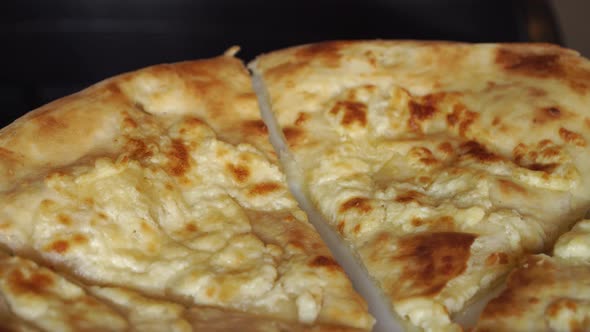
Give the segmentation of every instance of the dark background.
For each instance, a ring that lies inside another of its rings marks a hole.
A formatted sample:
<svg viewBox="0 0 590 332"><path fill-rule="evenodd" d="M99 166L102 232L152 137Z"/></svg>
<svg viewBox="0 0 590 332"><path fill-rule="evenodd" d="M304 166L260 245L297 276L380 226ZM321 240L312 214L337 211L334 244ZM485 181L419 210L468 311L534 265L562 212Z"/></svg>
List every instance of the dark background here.
<svg viewBox="0 0 590 332"><path fill-rule="evenodd" d="M0 4L0 128L25 112L57 98L72 93L100 80L119 73L158 63L217 56L233 45L242 45L240 57L247 61L260 53L298 44L335 39L410 39L451 40L473 42L490 42L543 41L562 43L551 7L544 0L366 0L267 1L263 0L238 1L234 0L39 0L5 1Z"/></svg>

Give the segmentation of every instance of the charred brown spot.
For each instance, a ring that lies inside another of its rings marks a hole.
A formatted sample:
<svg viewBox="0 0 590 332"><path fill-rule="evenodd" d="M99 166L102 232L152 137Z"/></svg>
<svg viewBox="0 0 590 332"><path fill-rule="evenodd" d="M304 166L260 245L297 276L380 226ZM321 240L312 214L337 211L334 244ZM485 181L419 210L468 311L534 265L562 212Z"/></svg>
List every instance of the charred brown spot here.
<svg viewBox="0 0 590 332"><path fill-rule="evenodd" d="M340 206L339 211L340 213L346 212L350 210L356 210L360 212L366 213L371 211L372 209L369 199L361 197L355 197L350 199L345 202Z"/></svg>
<svg viewBox="0 0 590 332"><path fill-rule="evenodd" d="M49 251L58 252L56 253L62 254L66 252L69 248L69 244L67 241L63 240L59 240L54 242L49 246Z"/></svg>
<svg viewBox="0 0 590 332"><path fill-rule="evenodd" d="M296 146L303 137L304 133L302 130L296 127L286 127L282 130L286 140L291 147Z"/></svg>
<svg viewBox="0 0 590 332"><path fill-rule="evenodd" d="M453 154L454 150L453 146L451 143L447 142L443 142L438 145L437 148L439 151L447 155L449 155Z"/></svg>
<svg viewBox="0 0 590 332"><path fill-rule="evenodd" d="M361 229L361 225L359 224L358 224L354 226L352 231L353 231L354 234L358 234L359 233Z"/></svg>
<svg viewBox="0 0 590 332"><path fill-rule="evenodd" d="M243 127L245 130L246 134L253 135L266 135L268 131L268 130L266 126L262 120L251 120L247 121L243 121Z"/></svg>
<svg viewBox="0 0 590 332"><path fill-rule="evenodd" d="M522 194L526 194L526 192L525 188L509 180L501 179L499 180L498 181L500 190L505 194L511 194L515 193Z"/></svg>
<svg viewBox="0 0 590 332"><path fill-rule="evenodd" d="M54 284L54 280L52 276L48 274L40 272L35 272L28 276L26 276L19 270L13 270L6 279L10 289L14 292L19 294L26 293L43 294L47 292L48 288Z"/></svg>
<svg viewBox="0 0 590 332"><path fill-rule="evenodd" d="M430 296L438 293L445 287L448 282L465 271L470 254L470 248L476 237L475 234L450 232L438 232L436 233L423 233L406 237L399 240L397 253L391 259L403 265L403 270L399 280L404 286L394 290L398 299L413 296Z"/></svg>
<svg viewBox="0 0 590 332"><path fill-rule="evenodd" d="M274 192L278 190L282 187L279 183L273 182L267 182L263 183L259 183L255 185L248 191L248 195L252 196L265 195Z"/></svg>
<svg viewBox="0 0 590 332"><path fill-rule="evenodd" d="M459 133L459 135L464 136L471 126L479 116L479 114L468 110L463 104L457 104L453 106L453 111L447 115L446 119L447 123L450 127L456 127Z"/></svg>
<svg viewBox="0 0 590 332"><path fill-rule="evenodd" d="M87 242L87 237L82 234L75 234L72 239L74 243L81 244L83 244Z"/></svg>
<svg viewBox="0 0 590 332"><path fill-rule="evenodd" d="M541 171L547 173L552 173L559 165L556 163L543 164L539 163L532 163L534 164L527 165L526 168L535 171Z"/></svg>
<svg viewBox="0 0 590 332"><path fill-rule="evenodd" d="M477 142L473 141L469 141L460 145L461 150L461 154L471 156L482 162L492 162L501 160L501 157L493 153L488 151L485 147Z"/></svg>
<svg viewBox="0 0 590 332"><path fill-rule="evenodd" d="M590 74L590 70L575 63L581 60L573 58L559 49L552 46L546 46L541 49L543 53L537 52L533 53L527 50L511 50L504 48L499 50L496 55L496 60L498 64L506 70L516 73L524 75L542 78L552 78L561 80L568 84L570 88L581 94L587 93L589 88ZM562 53L564 60L562 61Z"/></svg>
<svg viewBox="0 0 590 332"><path fill-rule="evenodd" d="M143 160L148 158L152 156L152 151L148 147L146 143L141 140L132 138L127 141L126 149L129 153L130 157L136 160Z"/></svg>
<svg viewBox="0 0 590 332"><path fill-rule="evenodd" d="M246 165L242 165L238 164L239 165L228 163L226 167L234 179L239 182L243 182L247 181L250 175L250 171L248 167Z"/></svg>
<svg viewBox="0 0 590 332"><path fill-rule="evenodd" d="M582 147L586 147L586 141L582 135L578 133L568 130L563 127L559 129L559 134L562 139L566 142Z"/></svg>
<svg viewBox="0 0 590 332"><path fill-rule="evenodd" d="M72 224L72 221L70 217L66 215L62 214L59 214L57 217L58 222L63 225L68 226Z"/></svg>
<svg viewBox="0 0 590 332"><path fill-rule="evenodd" d="M294 123L296 126L300 126L302 125L310 119L310 114L308 113L299 113L297 118Z"/></svg>
<svg viewBox="0 0 590 332"><path fill-rule="evenodd" d="M424 224L425 222L425 220L421 218L414 218L411 220L411 224L415 227L418 227Z"/></svg>
<svg viewBox="0 0 590 332"><path fill-rule="evenodd" d="M321 255L320 256L316 256L309 264L309 266L314 267L338 268L340 268L338 264L333 258Z"/></svg>
<svg viewBox="0 0 590 332"><path fill-rule="evenodd" d="M495 252L491 254L486 258L485 263L487 266L500 265L508 264L509 262L509 258L507 254L502 252Z"/></svg>
<svg viewBox="0 0 590 332"><path fill-rule="evenodd" d="M494 126L496 126L500 124L501 123L501 119L497 116L496 115L493 119L492 124Z"/></svg>
<svg viewBox="0 0 590 332"><path fill-rule="evenodd" d="M563 69L560 63L559 54L540 54L516 52L505 48L501 48L497 51L496 58L496 63L506 70L515 72L526 75L540 77L545 77L551 75L563 75Z"/></svg>
<svg viewBox="0 0 590 332"><path fill-rule="evenodd" d="M542 108L537 110L535 117L533 119L533 123L538 124L543 124L547 122L552 121L559 119L562 115L562 112L556 107L545 107L547 108Z"/></svg>
<svg viewBox="0 0 590 332"><path fill-rule="evenodd" d="M410 116L408 123L409 128L414 131L421 131L420 122L432 118L437 111L437 104L444 96L437 94L432 94L424 97L420 101L412 100L409 101L408 104Z"/></svg>
<svg viewBox="0 0 590 332"><path fill-rule="evenodd" d="M426 166L431 166L436 165L440 162L438 160L430 150L424 147L421 147L417 149L413 149L413 151L421 156L419 160L422 164Z"/></svg>
<svg viewBox="0 0 590 332"><path fill-rule="evenodd" d="M364 103L352 101L338 101L333 107L330 111L330 113L336 115L343 111L344 113L341 120L341 124L344 126L349 126L355 123L363 127L366 126L367 122L366 115L367 107Z"/></svg>
<svg viewBox="0 0 590 332"><path fill-rule="evenodd" d="M167 153L168 157L168 171L170 175L176 176L180 176L186 173L190 167L189 158L189 154L187 149L181 140L176 139L172 141L170 152Z"/></svg>
<svg viewBox="0 0 590 332"><path fill-rule="evenodd" d="M396 203L397 202L402 203L404 204L412 202L418 202L421 200L420 199L424 198L424 194L421 193L413 190L412 190L399 195L395 198Z"/></svg>
<svg viewBox="0 0 590 332"><path fill-rule="evenodd" d="M192 223L187 224L185 227L184 227L187 232L192 233L196 232L198 229L196 225Z"/></svg>

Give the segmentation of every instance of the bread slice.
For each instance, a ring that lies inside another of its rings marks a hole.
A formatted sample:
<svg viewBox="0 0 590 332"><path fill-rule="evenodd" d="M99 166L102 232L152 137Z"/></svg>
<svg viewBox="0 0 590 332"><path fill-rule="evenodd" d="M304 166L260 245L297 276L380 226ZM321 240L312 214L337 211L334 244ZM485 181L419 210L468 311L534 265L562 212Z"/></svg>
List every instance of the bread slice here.
<svg viewBox="0 0 590 332"><path fill-rule="evenodd" d="M499 282L526 254L546 251L588 209L590 200L590 154L588 148L590 122L590 62L573 51L546 44L469 44L437 42L360 41L356 42L331 42L295 47L262 55L249 65L262 90L259 94L262 109L271 110L274 118L268 121L269 128L277 128L277 148L282 151L290 179L319 211L330 226L356 253L371 276L390 300L391 308L414 325L431 331L460 330L451 317Z"/></svg>
<svg viewBox="0 0 590 332"><path fill-rule="evenodd" d="M253 330L367 330L374 324L364 300L358 295L289 192L258 110L248 73L240 61L228 54L213 59L155 66L118 76L32 111L0 131L0 242L13 257L2 258L0 295L6 302L2 324L50 330L159 330L158 326L178 331L207 326L213 331L248 326ZM97 307L94 314L86 307Z"/></svg>

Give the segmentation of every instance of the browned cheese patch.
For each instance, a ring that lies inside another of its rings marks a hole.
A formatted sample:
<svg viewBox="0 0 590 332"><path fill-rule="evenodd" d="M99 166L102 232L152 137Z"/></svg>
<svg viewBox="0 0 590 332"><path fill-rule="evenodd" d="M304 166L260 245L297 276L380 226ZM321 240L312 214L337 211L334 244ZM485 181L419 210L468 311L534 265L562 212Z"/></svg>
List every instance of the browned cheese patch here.
<svg viewBox="0 0 590 332"><path fill-rule="evenodd" d="M28 276L26 276L21 270L15 269L7 276L7 283L10 290L17 294L27 294L25 293L43 294L47 293L49 288L55 283L55 281L52 276L46 273L40 272L35 272Z"/></svg>
<svg viewBox="0 0 590 332"><path fill-rule="evenodd" d="M579 65L583 60L570 54L569 56L562 50L552 45L546 45L536 51L532 51L522 48L512 47L510 48L502 47L497 50L495 61L500 67L509 72L531 77L553 79L557 79L565 82L570 88L578 93L583 94L587 93L590 87L590 70L583 66Z"/></svg>
<svg viewBox="0 0 590 332"><path fill-rule="evenodd" d="M425 166L435 166L439 164L439 161L429 149L425 147L415 147L411 149L409 153L412 157L416 158L419 162Z"/></svg>
<svg viewBox="0 0 590 332"><path fill-rule="evenodd" d="M406 204L413 202L420 203L420 200L424 198L426 196L425 195L417 191L411 190L398 195L395 199L395 201L399 203Z"/></svg>
<svg viewBox="0 0 590 332"><path fill-rule="evenodd" d="M58 223L59 223L65 226L69 226L72 224L72 220L71 219L68 215L62 214L58 214L57 219Z"/></svg>
<svg viewBox="0 0 590 332"><path fill-rule="evenodd" d="M365 127L367 123L367 105L361 102L353 101L345 100L347 101L339 101L333 106L329 112L330 114L337 115L342 112L343 112L341 124L346 127L350 127L354 124L357 124L362 127Z"/></svg>
<svg viewBox="0 0 590 332"><path fill-rule="evenodd" d="M190 166L189 157L189 153L186 147L182 141L183 140L175 139L171 141L171 147L167 154L168 158L168 162L167 169L168 173L174 176L182 176L189 170Z"/></svg>
<svg viewBox="0 0 590 332"><path fill-rule="evenodd" d="M280 190L282 187L280 183L272 182L262 182L264 183L259 183L254 185L248 192L249 197L250 196L260 196L269 194L276 191Z"/></svg>
<svg viewBox="0 0 590 332"><path fill-rule="evenodd" d="M267 127L262 120L247 120L249 121L244 121L242 124L245 134L250 135L257 136L261 136L265 135L269 132L268 131Z"/></svg>
<svg viewBox="0 0 590 332"><path fill-rule="evenodd" d="M341 269L337 262L332 258L327 256L319 255L314 258L309 264L310 267L314 267L317 268L321 267L325 268L329 270L339 270Z"/></svg>
<svg viewBox="0 0 590 332"><path fill-rule="evenodd" d="M512 181L504 179L499 179L498 182L500 190L503 194L508 195L516 194L525 195L527 190L523 187Z"/></svg>
<svg viewBox="0 0 590 332"><path fill-rule="evenodd" d="M442 216L435 218L413 218L410 222L412 226L417 227L425 226L428 231L445 232L452 232L455 228L455 222L453 217L449 216Z"/></svg>
<svg viewBox="0 0 590 332"><path fill-rule="evenodd" d="M301 128L287 126L283 128L283 132L285 139L290 147L292 148L300 144L304 138L304 132Z"/></svg>
<svg viewBox="0 0 590 332"><path fill-rule="evenodd" d="M301 126L305 124L311 117L310 113L300 112L297 117L294 123L297 126Z"/></svg>
<svg viewBox="0 0 590 332"><path fill-rule="evenodd" d="M580 134L569 130L562 127L562 128L559 129L559 135L565 142L581 147L585 147L587 144L585 138Z"/></svg>
<svg viewBox="0 0 590 332"><path fill-rule="evenodd" d="M475 234L452 232L439 232L435 233L421 233L399 239L398 247L392 258L393 263L402 265L402 272L399 278L399 283L392 291L397 299L416 296L432 296L439 293L449 281L463 273L466 268L470 255L470 248L476 238Z"/></svg>
<svg viewBox="0 0 590 332"><path fill-rule="evenodd" d="M369 212L373 209L370 202L368 198L360 197L353 197L342 203L339 209L339 212L342 213L352 210L356 210L358 212L363 213L367 213Z"/></svg>
<svg viewBox="0 0 590 332"><path fill-rule="evenodd" d="M57 240L52 243L48 246L46 250L48 251L55 252L59 254L63 254L68 251L70 245L68 241L64 240Z"/></svg>
<svg viewBox="0 0 590 332"><path fill-rule="evenodd" d="M482 162L495 162L503 160L501 157L487 150L487 148L479 143L475 141L469 141L460 145L461 153L463 155L469 156L473 158Z"/></svg>
<svg viewBox="0 0 590 332"><path fill-rule="evenodd" d="M545 284L549 285L555 282L555 268L551 263L540 261L538 257L528 256L522 267L513 271L508 278L507 287L499 296L489 302L483 312L481 317L485 319L494 319L500 317L517 317L523 314L525 310L530 310L529 306L538 303L536 288Z"/></svg>
<svg viewBox="0 0 590 332"><path fill-rule="evenodd" d="M246 165L240 164L236 164L228 163L227 165L226 163L226 168L230 173L233 178L238 182L242 183L247 181L250 176L250 170L248 166Z"/></svg>
<svg viewBox="0 0 590 332"><path fill-rule="evenodd" d="M421 123L433 117L437 111L437 104L446 96L442 94L430 94L425 96L418 99L412 99L408 101L409 116L408 123L408 127L411 131L418 132L422 132Z"/></svg>
<svg viewBox="0 0 590 332"><path fill-rule="evenodd" d="M537 77L559 76L563 74L563 69L559 60L559 54L555 53L542 53L538 54L532 53L524 53L507 49L508 48L499 48L496 54L496 61L503 69L525 75Z"/></svg>
<svg viewBox="0 0 590 332"><path fill-rule="evenodd" d="M460 136L465 137L467 132L474 122L478 119L479 115L478 113L468 110L465 105L459 103L454 105L451 113L447 114L446 121L450 128L456 128Z"/></svg>
<svg viewBox="0 0 590 332"><path fill-rule="evenodd" d="M450 156L454 153L454 149L452 144L449 142L442 142L437 146L437 150L446 155L446 156Z"/></svg>
<svg viewBox="0 0 590 332"><path fill-rule="evenodd" d="M553 122L558 120L564 117L564 113L558 107L552 106L553 107L548 107L537 109L533 118L533 123L542 125L543 124Z"/></svg>
<svg viewBox="0 0 590 332"><path fill-rule="evenodd" d="M130 158L141 161L151 157L153 153L148 147L146 143L142 140L133 138L127 140L125 148L126 152L127 150Z"/></svg>

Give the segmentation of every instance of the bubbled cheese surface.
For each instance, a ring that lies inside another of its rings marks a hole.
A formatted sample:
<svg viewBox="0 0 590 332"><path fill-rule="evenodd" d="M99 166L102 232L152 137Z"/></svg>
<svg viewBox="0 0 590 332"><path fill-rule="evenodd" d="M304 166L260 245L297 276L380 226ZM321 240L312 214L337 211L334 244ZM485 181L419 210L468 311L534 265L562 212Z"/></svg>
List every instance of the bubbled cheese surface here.
<svg viewBox="0 0 590 332"><path fill-rule="evenodd" d="M342 41L299 46L261 56L249 65L265 82L270 106L299 175L295 177L334 229L357 251L368 271L389 298L397 313L415 325L428 330L459 329L451 323L451 316L501 280L525 253L549 251L558 237L583 215L590 202L588 133L590 129L590 63L572 51L548 45L517 45L382 41L350 42Z"/></svg>
<svg viewBox="0 0 590 332"><path fill-rule="evenodd" d="M228 55L216 59L152 67L105 81L80 93L55 102L31 113L0 132L2 155L0 194L0 243L16 254L53 267L87 288L91 295L115 308L123 307L129 328L141 330L153 324L143 318L160 316L159 311L169 313L170 326L182 331L192 327L173 311L187 308L217 308L302 326L339 326L350 329L369 329L373 323L363 300L354 292L350 283L290 194L261 121L247 73L239 61ZM35 316L21 303L9 302L12 313L40 329L45 317ZM7 284L0 293L10 298L19 291ZM158 307L156 299L164 299L180 309ZM159 327L167 323L164 313ZM125 330L114 325L113 330ZM64 308L54 307L56 313Z"/></svg>

